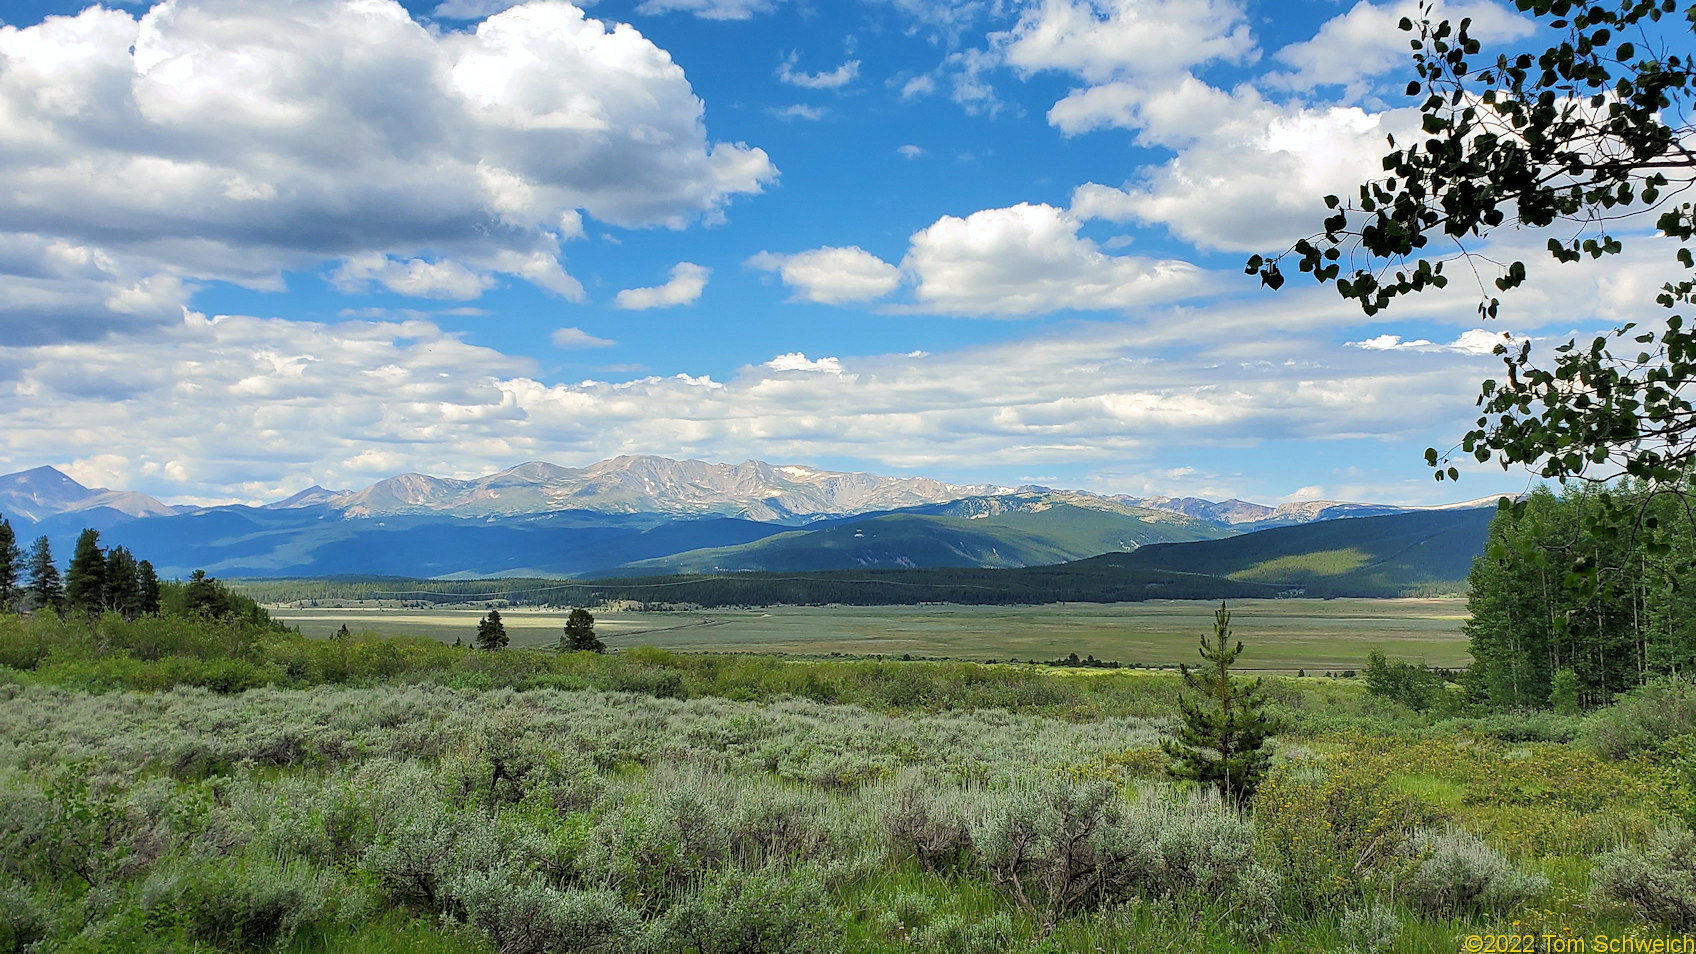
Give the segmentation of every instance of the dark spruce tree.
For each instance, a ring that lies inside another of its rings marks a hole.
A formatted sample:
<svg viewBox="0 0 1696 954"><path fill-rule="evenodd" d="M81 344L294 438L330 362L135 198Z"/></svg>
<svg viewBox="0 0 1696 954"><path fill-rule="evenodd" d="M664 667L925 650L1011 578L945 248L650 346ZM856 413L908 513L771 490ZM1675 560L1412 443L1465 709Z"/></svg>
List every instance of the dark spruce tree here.
<svg viewBox="0 0 1696 954"><path fill-rule="evenodd" d="M1232 645L1227 608L1221 602L1211 639L1203 634L1199 652L1206 664L1199 667L1179 666L1186 689L1179 700L1182 717L1177 736L1163 743L1171 775L1216 788L1227 801L1241 804L1253 795L1271 757L1270 741L1278 726L1265 711L1266 695L1260 679L1245 682L1231 676L1231 667L1244 648L1240 640Z"/></svg>
<svg viewBox="0 0 1696 954"><path fill-rule="evenodd" d="M52 555L48 538L44 535L37 538L32 545L28 566L29 574L28 596L32 607L37 610L44 609L63 615L65 607L65 597L62 579Z"/></svg>
<svg viewBox="0 0 1696 954"><path fill-rule="evenodd" d="M137 565L137 583L139 591L140 614L148 616L158 616L161 611L161 585L155 569L149 560L141 560Z"/></svg>
<svg viewBox="0 0 1696 954"><path fill-rule="evenodd" d="M594 631L594 617L586 609L574 608L570 613L565 624L560 647L562 651L604 653L607 647Z"/></svg>
<svg viewBox="0 0 1696 954"><path fill-rule="evenodd" d="M503 649L510 643L498 610L492 609L477 625L476 644L479 649L489 651Z"/></svg>
<svg viewBox="0 0 1696 954"><path fill-rule="evenodd" d="M196 569L192 574L184 592L185 610L190 616L203 616L217 618L232 615L236 612L235 602L227 589L214 578L207 576L204 570Z"/></svg>
<svg viewBox="0 0 1696 954"><path fill-rule="evenodd" d="M17 544L14 530L5 518L0 517L0 612L4 612L11 607L18 596L22 554Z"/></svg>
<svg viewBox="0 0 1696 954"><path fill-rule="evenodd" d="M107 608L122 615L126 619L133 620L142 613L142 602L137 563L129 550L119 545L106 554L106 576L105 600Z"/></svg>
<svg viewBox="0 0 1696 954"><path fill-rule="evenodd" d="M65 598L70 611L87 615L97 615L105 610L106 560L99 543L99 532L93 529L84 529L80 534L65 577Z"/></svg>

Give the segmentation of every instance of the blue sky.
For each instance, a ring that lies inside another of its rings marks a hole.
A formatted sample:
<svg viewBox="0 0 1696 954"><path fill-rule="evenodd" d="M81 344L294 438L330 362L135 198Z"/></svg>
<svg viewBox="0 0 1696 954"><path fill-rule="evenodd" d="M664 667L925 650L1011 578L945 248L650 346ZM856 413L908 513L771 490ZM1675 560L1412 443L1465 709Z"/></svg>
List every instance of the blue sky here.
<svg viewBox="0 0 1696 954"><path fill-rule="evenodd" d="M509 3L480 0L180 0L159 6L10 2L0 35L0 257L0 470L55 464L81 480L181 501L267 501L314 483L347 488L407 470L469 477L535 458L576 466L621 453L796 463L970 482L1039 483L1113 493L1440 502L1525 489L1524 473L1474 468L1458 486L1431 482L1420 453L1459 438L1501 332L1547 340L1621 321L1658 283L1653 255L1564 270L1528 258L1538 282L1481 325L1475 283L1368 318L1324 288L1264 292L1240 268L1247 253L1281 249L1319 223L1319 198L1375 172L1385 132L1408 128L1406 38L1391 25L1413 5L1183 0L838 0L669 0ZM1536 42L1530 25L1497 4L1450 5L1494 43ZM1497 258L1542 245L1544 237L1503 233L1482 247Z"/></svg>

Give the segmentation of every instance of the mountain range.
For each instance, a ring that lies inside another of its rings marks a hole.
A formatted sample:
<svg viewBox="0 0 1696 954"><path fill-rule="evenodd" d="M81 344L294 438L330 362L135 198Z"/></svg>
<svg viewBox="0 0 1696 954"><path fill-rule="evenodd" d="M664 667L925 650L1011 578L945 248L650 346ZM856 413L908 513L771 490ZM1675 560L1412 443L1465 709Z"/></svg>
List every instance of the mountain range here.
<svg viewBox="0 0 1696 954"><path fill-rule="evenodd" d="M1215 540L1267 528L1408 512L1416 508L1309 500L1275 507L1233 499L1109 496L1031 486L957 485L920 477L892 477L755 461L721 464L624 455L579 469L535 461L471 480L403 473L355 491L312 487L278 501L256 506L170 506L138 492L88 488L49 466L0 477L0 513L12 520L21 539L45 533L61 556L84 526L101 530L103 544L126 546L170 576L201 568L220 576L317 576L337 574L389 574L416 577L636 574L920 567L1012 567L1046 565L1160 544Z"/></svg>

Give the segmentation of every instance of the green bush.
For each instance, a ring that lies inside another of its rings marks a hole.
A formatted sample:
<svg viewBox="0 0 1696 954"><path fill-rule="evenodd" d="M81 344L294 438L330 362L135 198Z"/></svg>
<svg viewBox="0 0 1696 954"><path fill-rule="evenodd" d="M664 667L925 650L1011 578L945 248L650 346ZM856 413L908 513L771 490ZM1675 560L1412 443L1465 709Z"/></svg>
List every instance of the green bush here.
<svg viewBox="0 0 1696 954"><path fill-rule="evenodd" d="M37 900L26 882L7 877L0 880L0 953L13 954L36 951L54 930L52 916Z"/></svg>
<svg viewBox="0 0 1696 954"><path fill-rule="evenodd" d="M197 859L153 872L140 887L139 908L155 930L177 928L188 941L235 949L255 949L326 928L336 912L339 885L331 875L299 863L281 864L261 856Z"/></svg>
<svg viewBox="0 0 1696 954"><path fill-rule="evenodd" d="M1657 751L1668 741L1683 736L1696 735L1696 683L1688 679L1661 679L1618 698L1614 705L1592 715L1584 742L1601 757L1616 760L1625 759L1634 754Z"/></svg>
<svg viewBox="0 0 1696 954"><path fill-rule="evenodd" d="M1332 911L1360 897L1363 886L1372 882L1407 834L1424 815L1411 797L1391 789L1387 768L1376 760L1348 753L1322 761L1290 761L1275 765L1256 794L1253 811L1260 841L1281 872L1285 899L1300 912L1309 914Z"/></svg>
<svg viewBox="0 0 1696 954"><path fill-rule="evenodd" d="M1492 910L1499 911L1550 890L1548 878L1524 873L1473 834L1453 827L1441 831L1423 828L1415 831L1402 846L1402 852L1411 862L1397 886L1402 897L1419 910L1432 915L1440 915Z"/></svg>
<svg viewBox="0 0 1696 954"><path fill-rule="evenodd" d="M964 868L971 860L973 811L959 788L939 786L937 780L910 772L882 800L882 827L887 844L897 857L914 857L928 873Z"/></svg>
<svg viewBox="0 0 1696 954"><path fill-rule="evenodd" d="M1340 921L1339 932L1347 949L1358 954L1369 954L1390 948L1401 932L1402 925L1394 910L1381 902L1374 900L1369 906L1359 909L1345 908Z"/></svg>
<svg viewBox="0 0 1696 954"><path fill-rule="evenodd" d="M1622 848L1597 857L1592 873L1592 892L1599 899L1629 907L1648 920L1658 921L1677 931L1696 932L1696 835L1689 830L1663 830L1643 849Z"/></svg>
<svg viewBox="0 0 1696 954"><path fill-rule="evenodd" d="M1019 784L989 800L986 811L972 825L972 845L986 870L1023 905L1055 919L1087 902L1110 903L1138 898L1222 902L1256 922L1269 917L1279 878L1255 858L1254 828L1216 802L1193 799L1179 803L1147 795L1131 804L1113 784L1092 779L1076 783L1053 777L1038 783Z"/></svg>
<svg viewBox="0 0 1696 954"><path fill-rule="evenodd" d="M585 954L610 954L627 950L639 931L640 919L607 890L562 891L534 881L513 882L504 868L484 871L466 871L456 874L444 888L467 922L489 934L500 954L543 954L547 952L569 952Z"/></svg>
<svg viewBox="0 0 1696 954"><path fill-rule="evenodd" d="M829 954L843 950L841 925L836 922L821 878L806 867L784 874L771 869L749 870L729 866L704 878L700 888L669 908L649 926L642 939L641 950L653 954Z"/></svg>

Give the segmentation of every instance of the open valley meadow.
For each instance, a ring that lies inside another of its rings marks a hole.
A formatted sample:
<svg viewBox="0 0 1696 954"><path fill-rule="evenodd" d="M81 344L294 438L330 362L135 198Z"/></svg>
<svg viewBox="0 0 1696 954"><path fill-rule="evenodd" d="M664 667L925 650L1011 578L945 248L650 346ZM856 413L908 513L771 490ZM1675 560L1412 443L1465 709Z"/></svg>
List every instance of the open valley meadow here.
<svg viewBox="0 0 1696 954"><path fill-rule="evenodd" d="M1201 601L1153 601L1136 603L999 606L780 607L679 612L597 612L596 628L611 649L645 646L692 651L947 657L972 660L1053 659L1073 653L1128 665L1156 666L1195 661L1197 638L1210 628L1216 603ZM1464 599L1338 599L1334 600L1247 600L1231 602L1234 633L1248 645L1240 664L1243 670L1330 671L1363 668L1368 650L1379 649L1392 658L1435 667L1461 667L1467 664ZM486 608L405 609L362 607L273 608L271 615L311 636L327 636L341 626L382 635L421 635L451 643L457 637L469 643ZM557 646L567 610L501 609L513 647Z"/></svg>

